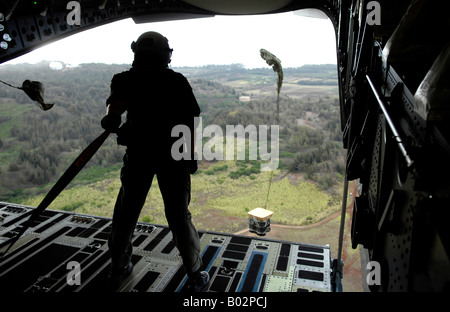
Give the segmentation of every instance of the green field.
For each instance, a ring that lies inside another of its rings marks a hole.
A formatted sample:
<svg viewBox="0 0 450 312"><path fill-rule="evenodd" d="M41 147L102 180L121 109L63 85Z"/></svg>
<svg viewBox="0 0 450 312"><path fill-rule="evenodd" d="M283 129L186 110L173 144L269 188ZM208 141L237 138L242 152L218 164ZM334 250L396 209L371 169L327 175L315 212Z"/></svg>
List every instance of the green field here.
<svg viewBox="0 0 450 312"><path fill-rule="evenodd" d="M200 229L214 231L235 232L241 230L247 219L247 213L257 207L265 207L274 212L272 223L295 225L304 225L317 222L340 208L339 199L321 190L315 184L305 181L293 182L279 171L274 171L267 203L266 203L271 172L263 172L233 179L229 173L239 168L235 161L223 161L212 164L203 164L198 173L192 176L192 192L190 210L197 225ZM86 214L111 217L116 197L120 187L119 170L108 173L103 180L90 183L80 183L63 191L48 208ZM140 220L160 224L167 224L165 218L162 197L158 187L156 176L146 202L142 210ZM21 204L37 206L43 198L43 194L20 201ZM208 215L227 220L234 220L234 222L219 222L219 220L211 220ZM225 162L227 170L223 170ZM213 171L214 175L206 173Z"/></svg>

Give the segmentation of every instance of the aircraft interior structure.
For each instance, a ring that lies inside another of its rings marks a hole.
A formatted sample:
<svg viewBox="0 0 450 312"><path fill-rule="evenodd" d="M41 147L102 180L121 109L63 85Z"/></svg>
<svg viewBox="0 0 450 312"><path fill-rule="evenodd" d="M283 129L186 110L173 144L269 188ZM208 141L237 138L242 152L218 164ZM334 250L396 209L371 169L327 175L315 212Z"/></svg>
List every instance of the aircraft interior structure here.
<svg viewBox="0 0 450 312"><path fill-rule="evenodd" d="M450 235L447 223L449 219L450 174L450 40L450 16L444 8L445 1L418 0L378 1L350 0L118 0L77 0L81 8L80 24L67 23L68 1L10 1L0 0L0 63L16 58L44 45L95 27L128 18L138 23L209 17L219 15L240 15L265 14L314 9L326 14L333 24L335 32L341 127L344 147L347 151L344 198L349 181L357 181L359 196L355 198L351 234L353 248L361 248L366 256L364 264L375 263L380 265L380 282L365 284L365 290L373 292L450 291ZM111 219L47 209L0 260L0 288L3 292L81 292L95 290L105 277L108 264L107 238ZM204 267L211 274L210 292L289 292L314 291L331 292L342 291L340 255L332 255L329 246L269 240L262 237L253 238L230 234L206 232L200 230ZM186 277L168 227L139 222L135 229L133 261L135 265L134 274L125 281L120 290L124 292L184 292ZM0 251L4 252L10 241L35 208L2 201L0 205ZM83 285L67 281L68 264L73 261L81 264Z"/></svg>

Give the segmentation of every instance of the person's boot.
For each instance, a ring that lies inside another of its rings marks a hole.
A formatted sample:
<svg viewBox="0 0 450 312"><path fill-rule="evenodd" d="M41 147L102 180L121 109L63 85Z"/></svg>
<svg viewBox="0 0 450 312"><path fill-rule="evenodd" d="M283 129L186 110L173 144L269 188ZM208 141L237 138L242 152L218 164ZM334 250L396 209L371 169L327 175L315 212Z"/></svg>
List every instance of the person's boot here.
<svg viewBox="0 0 450 312"><path fill-rule="evenodd" d="M188 286L188 291L191 292L203 292L208 286L210 281L210 277L207 271L198 271L194 273L189 277Z"/></svg>
<svg viewBox="0 0 450 312"><path fill-rule="evenodd" d="M116 291L121 285L124 279L128 277L131 273L133 269L133 265L131 261L129 261L129 262L124 268L120 269L115 269L111 268L111 269L108 276L107 285L107 289L111 291Z"/></svg>

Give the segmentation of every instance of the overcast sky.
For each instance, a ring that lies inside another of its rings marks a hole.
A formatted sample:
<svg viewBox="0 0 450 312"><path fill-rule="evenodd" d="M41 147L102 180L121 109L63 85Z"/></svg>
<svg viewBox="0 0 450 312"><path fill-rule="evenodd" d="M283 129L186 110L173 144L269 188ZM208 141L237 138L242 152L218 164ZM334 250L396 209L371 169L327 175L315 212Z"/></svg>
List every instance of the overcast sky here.
<svg viewBox="0 0 450 312"><path fill-rule="evenodd" d="M281 14L250 16L219 16L208 18L140 24L135 24L131 19L123 20L80 33L41 48L6 63L35 63L43 60L50 61L61 61L74 65L93 62L100 63L131 64L133 56L130 47L131 42L137 39L141 33L152 30L159 32L168 38L170 46L174 49L172 60L172 67L240 63L249 68L256 68L268 66L259 54L259 49L263 48L275 54L281 61L283 67L299 67L305 64L336 64L336 47L334 30L330 20L306 17L291 12Z"/></svg>

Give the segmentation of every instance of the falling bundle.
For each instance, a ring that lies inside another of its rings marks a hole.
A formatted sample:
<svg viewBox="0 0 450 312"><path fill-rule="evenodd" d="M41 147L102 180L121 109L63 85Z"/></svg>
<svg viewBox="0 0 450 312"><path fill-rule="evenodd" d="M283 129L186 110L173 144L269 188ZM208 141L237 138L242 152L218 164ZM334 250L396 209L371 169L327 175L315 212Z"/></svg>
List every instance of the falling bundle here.
<svg viewBox="0 0 450 312"><path fill-rule="evenodd" d="M281 62L275 55L268 51L264 49L260 49L260 53L261 57L265 60L268 65L272 66L273 70L278 73L277 74L277 122L279 122L279 97L282 84L283 80L283 72L281 64Z"/></svg>

